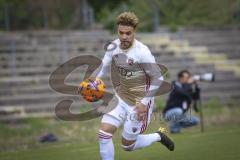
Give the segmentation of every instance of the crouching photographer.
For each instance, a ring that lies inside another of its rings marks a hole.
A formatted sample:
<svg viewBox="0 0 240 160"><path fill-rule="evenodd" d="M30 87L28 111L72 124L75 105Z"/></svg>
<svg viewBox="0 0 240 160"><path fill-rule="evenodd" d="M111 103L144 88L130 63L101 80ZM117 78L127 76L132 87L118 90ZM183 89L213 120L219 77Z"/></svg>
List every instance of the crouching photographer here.
<svg viewBox="0 0 240 160"><path fill-rule="evenodd" d="M163 111L164 118L169 124L169 128L172 134L173 133L180 133L181 129L184 128L193 126L199 124L200 121L198 117L186 113L189 109L192 103L195 111L198 111L196 104L196 101L199 99L200 95L200 90L197 85L196 81L189 71L185 70L183 70L178 73L178 80L172 82L174 88L170 94L168 99L167 102L166 106Z"/></svg>

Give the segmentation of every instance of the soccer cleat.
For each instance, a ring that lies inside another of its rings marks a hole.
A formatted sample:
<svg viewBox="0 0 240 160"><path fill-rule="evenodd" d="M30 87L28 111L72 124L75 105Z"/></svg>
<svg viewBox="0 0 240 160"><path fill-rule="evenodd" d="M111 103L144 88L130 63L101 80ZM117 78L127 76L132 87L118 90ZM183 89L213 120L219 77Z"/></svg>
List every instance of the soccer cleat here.
<svg viewBox="0 0 240 160"><path fill-rule="evenodd" d="M158 131L155 133L158 133L160 135L161 139L159 142L160 142L165 146L169 149L167 150L173 151L175 147L174 142L164 133L167 133L167 130L164 128L160 127Z"/></svg>

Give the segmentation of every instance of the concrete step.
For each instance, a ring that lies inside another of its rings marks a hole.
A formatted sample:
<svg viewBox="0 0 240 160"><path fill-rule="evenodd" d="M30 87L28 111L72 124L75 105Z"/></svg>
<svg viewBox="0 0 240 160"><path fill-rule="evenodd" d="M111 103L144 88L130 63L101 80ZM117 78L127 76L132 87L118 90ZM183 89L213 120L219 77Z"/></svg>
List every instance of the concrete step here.
<svg viewBox="0 0 240 160"><path fill-rule="evenodd" d="M49 84L38 84L40 85L31 86L25 87L27 86L10 87L12 86L7 87L9 86L2 87L0 91L0 96L4 96L21 95L25 95L26 97L30 94L46 94L50 93L54 91L55 92L54 90L50 88ZM110 81L104 81L106 88L108 89L112 87L112 85ZM81 81L74 81L76 82L72 82L71 85L78 86L80 86L79 85ZM64 86L60 85L56 85L60 88L64 88Z"/></svg>
<svg viewBox="0 0 240 160"><path fill-rule="evenodd" d="M14 75L21 76L28 75L26 76L42 75L47 75L54 71L57 68L55 67L41 67L27 68L23 67L21 68L17 68L15 71L15 72L10 68L6 69L0 71L0 76L2 77L7 76L11 76L13 72L14 72Z"/></svg>
<svg viewBox="0 0 240 160"><path fill-rule="evenodd" d="M229 71L216 71L207 65L199 65L192 67L194 66L185 66L179 65L171 66L167 64L163 64L168 68L168 73L170 74L172 78L175 78L176 77L176 73L181 69L191 68L191 72L195 74L198 73L202 73L211 72L215 73L216 81L223 81L223 82L227 81L231 82L234 81L234 82L239 80L239 79L235 77L233 72ZM33 76L27 75L23 76L1 77L0 81L0 85L3 86L13 86L11 87L21 86L25 87L26 86L34 86L42 84L48 84L50 72L49 74L37 75ZM69 80L74 81L72 82L79 81L80 81L82 77L81 76L80 71L82 71L86 68L82 68L81 70L81 67L69 75Z"/></svg>
<svg viewBox="0 0 240 160"><path fill-rule="evenodd" d="M27 96L25 95L21 95L5 96L1 96L0 99L0 105L18 105L35 104L40 104L44 102L50 102L55 103L65 97L67 97L59 94L57 94L52 91L52 93L45 94L28 94Z"/></svg>
<svg viewBox="0 0 240 160"><path fill-rule="evenodd" d="M222 31L222 30L215 31L211 30L207 31L196 31L198 30L190 32L187 31L180 33L186 36L187 37L203 37L207 38L212 37L225 37L223 38L230 37L238 37L240 34L240 30L226 30Z"/></svg>
<svg viewBox="0 0 240 160"><path fill-rule="evenodd" d="M240 96L240 92L238 91L232 91L231 93L225 92L213 91L215 92L207 92L201 95L205 98L210 99L216 98L222 102L223 101L230 101L239 100Z"/></svg>
<svg viewBox="0 0 240 160"><path fill-rule="evenodd" d="M9 105L1 106L0 109L0 121L4 121L9 120L26 118L33 117L55 117L56 115L55 110L57 102L55 103L51 103L47 102L49 103L34 104L20 105L13 105L15 106ZM91 108L83 108L86 104L93 107L92 108L93 108L97 106L97 103L89 103L85 101L77 99L79 100L73 102L75 103L72 104L70 109L73 114L77 114L82 113L91 109Z"/></svg>
<svg viewBox="0 0 240 160"><path fill-rule="evenodd" d="M43 84L39 85L26 87L20 87L22 86L16 87L9 87L1 88L0 95L1 96L25 95L27 97L32 94L47 94L53 92L53 91L49 86L48 84ZM234 82L230 82L226 81L226 82L217 81L212 83L210 82L201 82L200 85L202 92L208 92L223 91L227 92L231 95L231 91L239 91L240 89L240 81ZM105 81L105 84L107 88L109 88L111 87L111 83ZM77 87L80 82L76 82L72 84L75 84ZM61 85L60 86L61 88Z"/></svg>
<svg viewBox="0 0 240 160"><path fill-rule="evenodd" d="M63 46L65 45L59 43L58 45L54 45L50 46L51 45L45 45L41 47L36 47L30 46L32 47L26 46L21 46L13 48L10 46L0 47L0 55L6 53L10 53L14 52L18 54L25 53L33 52L37 53L42 52L47 52L51 51L60 52L65 50L69 52L72 51L99 51L99 49L104 49L104 44L106 43L98 44L89 44L89 42L85 44L81 43L70 45L72 44L66 44L66 46Z"/></svg>

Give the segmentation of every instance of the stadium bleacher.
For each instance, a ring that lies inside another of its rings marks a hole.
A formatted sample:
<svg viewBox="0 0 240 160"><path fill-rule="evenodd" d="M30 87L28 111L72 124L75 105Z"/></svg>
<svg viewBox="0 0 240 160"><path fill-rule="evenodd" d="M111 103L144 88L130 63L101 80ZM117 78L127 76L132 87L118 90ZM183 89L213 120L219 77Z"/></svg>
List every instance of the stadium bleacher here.
<svg viewBox="0 0 240 160"><path fill-rule="evenodd" d="M16 118L20 118L28 116L55 116L53 115L55 105L58 101L66 96L56 92L50 89L48 81L50 75L59 65L76 56L87 54L95 55L101 58L104 54L104 44L109 40L113 40L114 37L108 31L30 31L26 32L0 32L0 38L0 109L1 119ZM179 38L178 33L174 34L167 33L145 34L139 34L138 38L149 46L158 62L165 65L169 70L170 81L174 79L177 72L182 69L188 69L195 73L215 72L216 76L216 82L212 83L200 83L203 94L203 102L206 103L212 99L216 99L225 104L230 105L238 101L240 97L240 77L237 76L235 71L231 69L226 70L213 63L201 63L198 54L211 55L211 53L228 56L224 61L224 64L230 64L228 62L240 60L240 47L239 49L240 36L235 35L240 33L239 30L232 33L227 31L223 33L216 31L213 33L207 33L187 31L183 31L184 37ZM78 85L81 80L84 68L79 68L70 75L66 82ZM229 37L225 39L218 38L218 36ZM219 62L224 59L214 59ZM77 100L77 96L71 98ZM76 109L79 104L75 104ZM110 85L108 81L106 85Z"/></svg>

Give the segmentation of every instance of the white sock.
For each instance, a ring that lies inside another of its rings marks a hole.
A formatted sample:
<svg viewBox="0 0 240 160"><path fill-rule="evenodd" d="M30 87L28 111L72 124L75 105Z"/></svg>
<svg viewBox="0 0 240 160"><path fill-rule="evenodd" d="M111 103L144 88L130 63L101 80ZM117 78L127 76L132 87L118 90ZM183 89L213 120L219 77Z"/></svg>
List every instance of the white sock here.
<svg viewBox="0 0 240 160"><path fill-rule="evenodd" d="M137 139L134 146L133 150L144 148L150 145L154 142L160 141L161 139L160 135L158 133L154 133L152 134L139 135L138 134Z"/></svg>
<svg viewBox="0 0 240 160"><path fill-rule="evenodd" d="M105 132L101 130L99 130L99 134L98 135L99 139L100 153L102 160L114 160L114 147L112 139L112 134Z"/></svg>

